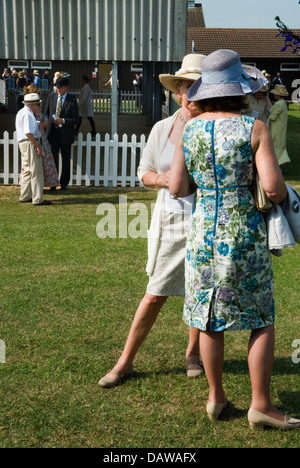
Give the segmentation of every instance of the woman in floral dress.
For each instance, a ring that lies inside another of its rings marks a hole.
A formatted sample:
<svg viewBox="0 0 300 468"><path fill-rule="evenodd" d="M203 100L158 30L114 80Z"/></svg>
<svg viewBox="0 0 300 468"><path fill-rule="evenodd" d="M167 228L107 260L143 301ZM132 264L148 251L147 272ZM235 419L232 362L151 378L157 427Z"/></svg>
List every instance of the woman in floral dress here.
<svg viewBox="0 0 300 468"><path fill-rule="evenodd" d="M43 152L42 157L44 177L44 187L56 187L59 183L58 177L57 170L51 149L51 147L49 143L44 129L48 126L48 122L45 117L42 113L37 113L39 114L35 114L36 120L40 122L41 138L41 144ZM24 88L24 95L31 93L38 93L38 89L36 85L30 85Z"/></svg>
<svg viewBox="0 0 300 468"><path fill-rule="evenodd" d="M184 310L184 321L190 326L195 326L201 330L200 351L210 388L206 410L210 419L216 420L227 404L222 382L224 351L224 331L251 330L248 359L252 389L252 403L247 417L252 428L260 428L266 425L288 429L300 426L300 421L288 419L272 405L269 393L274 351L274 297L272 264L267 243L266 229L262 215L257 209L253 193L254 168L255 164L265 191L273 203L280 203L286 197L287 191L277 160L271 135L264 122L239 114L244 107L244 96L261 88L264 76L257 69L247 66L242 67L238 53L227 50L220 50L211 54L203 61L202 76L190 89L187 96L190 101L198 101L201 114L187 123L184 131L182 146L177 148L172 166L169 187L173 196L180 197L196 191L195 207L187 242L187 252L185 273L186 295Z"/></svg>

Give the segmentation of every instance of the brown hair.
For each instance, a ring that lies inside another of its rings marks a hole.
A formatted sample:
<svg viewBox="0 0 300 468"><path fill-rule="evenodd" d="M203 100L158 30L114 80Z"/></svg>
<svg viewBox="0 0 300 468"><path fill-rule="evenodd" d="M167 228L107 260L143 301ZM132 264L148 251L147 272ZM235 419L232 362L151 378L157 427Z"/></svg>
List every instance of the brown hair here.
<svg viewBox="0 0 300 468"><path fill-rule="evenodd" d="M31 84L25 87L24 88L24 95L34 93L38 93L39 95L38 91L38 87L35 85Z"/></svg>
<svg viewBox="0 0 300 468"><path fill-rule="evenodd" d="M244 96L227 96L229 97L215 98L207 99L196 102L197 107L201 113L208 112L239 112L248 108L247 101Z"/></svg>

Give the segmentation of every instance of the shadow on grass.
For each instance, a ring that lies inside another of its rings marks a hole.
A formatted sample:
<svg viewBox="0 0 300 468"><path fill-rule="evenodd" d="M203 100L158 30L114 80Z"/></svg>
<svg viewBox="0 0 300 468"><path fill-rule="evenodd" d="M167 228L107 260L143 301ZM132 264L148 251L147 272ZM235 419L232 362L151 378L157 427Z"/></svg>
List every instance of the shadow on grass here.
<svg viewBox="0 0 300 468"><path fill-rule="evenodd" d="M300 371L300 364L294 364L290 359L282 358L274 360L273 370L272 375L299 375ZM233 374L237 375L239 374L244 375L249 374L249 372L247 360L224 360L223 374ZM156 371L134 371L133 378L138 379L143 379L151 376L174 375L186 374L186 370L185 367L178 367L169 369Z"/></svg>
<svg viewBox="0 0 300 468"><path fill-rule="evenodd" d="M151 202L155 203L156 199L143 189L137 188L128 189L124 188L120 189L94 188L69 188L65 193L59 190L51 191L45 190L43 195L50 195L50 198L54 205L76 205L93 204L97 205L100 203L109 203L115 205L120 205L120 196L125 197L128 204L135 203L143 203ZM135 196L133 192L138 192L138 197ZM98 198L94 195L100 196Z"/></svg>

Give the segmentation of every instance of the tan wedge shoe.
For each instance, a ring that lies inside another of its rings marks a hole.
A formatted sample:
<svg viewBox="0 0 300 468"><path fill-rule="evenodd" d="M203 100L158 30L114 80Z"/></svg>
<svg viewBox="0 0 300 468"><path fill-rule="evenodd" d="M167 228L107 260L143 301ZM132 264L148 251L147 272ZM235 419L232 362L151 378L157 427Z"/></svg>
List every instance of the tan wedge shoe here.
<svg viewBox="0 0 300 468"><path fill-rule="evenodd" d="M272 427L279 429L288 430L300 428L300 420L291 418L285 414L285 419L282 421L276 419L268 416L255 410L250 408L248 412L248 419L250 427L255 430L263 430L264 426Z"/></svg>
<svg viewBox="0 0 300 468"><path fill-rule="evenodd" d="M112 374L116 377L108 377L107 375L103 377L99 380L98 385L104 388L112 388L118 385L125 379L133 374L133 366L131 366L127 371L123 372L114 369L108 373Z"/></svg>
<svg viewBox="0 0 300 468"><path fill-rule="evenodd" d="M191 359L187 359L186 362L186 374L188 378L195 378L199 377L204 374L204 369L202 364L199 360Z"/></svg>
<svg viewBox="0 0 300 468"><path fill-rule="evenodd" d="M224 403L207 402L206 409L206 411L210 420L212 421L216 421L218 418L220 414L226 407L228 403L226 399L225 399Z"/></svg>

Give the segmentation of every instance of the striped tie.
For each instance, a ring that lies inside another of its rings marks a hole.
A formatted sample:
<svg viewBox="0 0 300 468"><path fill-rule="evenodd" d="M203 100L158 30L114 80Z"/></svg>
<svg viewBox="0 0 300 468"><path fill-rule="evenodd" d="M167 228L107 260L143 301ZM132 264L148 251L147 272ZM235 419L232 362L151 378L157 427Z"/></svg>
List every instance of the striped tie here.
<svg viewBox="0 0 300 468"><path fill-rule="evenodd" d="M57 117L60 117L61 110L62 104L62 96L60 96L57 108L57 114L56 112Z"/></svg>

